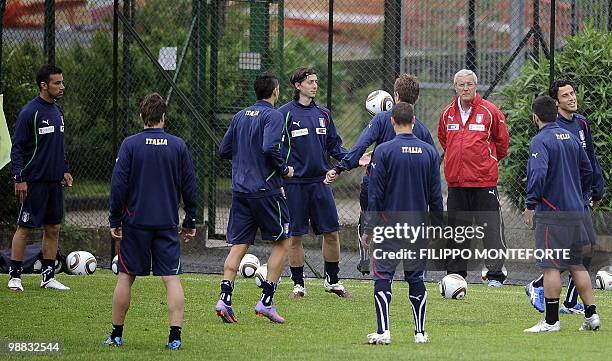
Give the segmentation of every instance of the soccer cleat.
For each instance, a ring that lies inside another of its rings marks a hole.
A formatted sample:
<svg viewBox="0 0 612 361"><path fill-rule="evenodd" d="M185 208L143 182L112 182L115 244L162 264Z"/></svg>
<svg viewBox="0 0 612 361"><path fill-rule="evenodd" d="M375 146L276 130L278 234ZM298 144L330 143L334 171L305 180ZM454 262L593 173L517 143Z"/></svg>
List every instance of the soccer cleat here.
<svg viewBox="0 0 612 361"><path fill-rule="evenodd" d="M225 323L237 323L238 321L233 311L232 307L227 305L221 300L219 300L215 308L217 316L221 318Z"/></svg>
<svg viewBox="0 0 612 361"><path fill-rule="evenodd" d="M391 338L390 331L386 330L383 334L376 333L371 333L367 335L367 338L368 344L379 345L379 344L386 345L390 344L391 342Z"/></svg>
<svg viewBox="0 0 612 361"><path fill-rule="evenodd" d="M503 284L500 281L496 280L488 280L488 287L493 288L501 288Z"/></svg>
<svg viewBox="0 0 612 361"><path fill-rule="evenodd" d="M555 324L551 325L547 324L545 320L543 319L542 319L534 326L530 328L524 330L524 332L530 333L551 332L556 332L560 331L560 323L558 320Z"/></svg>
<svg viewBox="0 0 612 361"><path fill-rule="evenodd" d="M427 333L416 333L414 337L415 344L416 343L418 344L423 343L427 343L429 342L429 338Z"/></svg>
<svg viewBox="0 0 612 361"><path fill-rule="evenodd" d="M40 288L52 289L63 290L70 290L70 288L64 285L60 282L55 279L56 278L52 278L47 281L48 282L41 281Z"/></svg>
<svg viewBox="0 0 612 361"><path fill-rule="evenodd" d="M599 330L600 326L600 319L598 314L593 314L591 317L587 318L585 316L585 320L579 329L579 331L591 331L589 330L595 331Z"/></svg>
<svg viewBox="0 0 612 361"><path fill-rule="evenodd" d="M578 303L572 307L564 307L560 308L559 312L562 314L584 314L585 310L582 304Z"/></svg>
<svg viewBox="0 0 612 361"><path fill-rule="evenodd" d="M305 297L306 293L305 291L305 287L302 286L298 284L295 284L292 292L289 293L289 297L292 298L300 298Z"/></svg>
<svg viewBox="0 0 612 361"><path fill-rule="evenodd" d="M333 284L328 283L327 279L325 279L324 283L325 291L331 293L333 293L340 297L345 298L351 298L352 294L348 291L345 288L341 282L340 282Z"/></svg>
<svg viewBox="0 0 612 361"><path fill-rule="evenodd" d="M122 341L122 337L116 337L112 338L109 336L103 343L103 345L118 347L120 347L123 345Z"/></svg>
<svg viewBox="0 0 612 361"><path fill-rule="evenodd" d="M268 318L271 322L276 323L284 323L286 320L277 313L274 303L267 307L263 305L262 301L260 300L255 307L255 313L259 316Z"/></svg>
<svg viewBox="0 0 612 361"><path fill-rule="evenodd" d="M357 266L357 270L363 274L361 275L369 275L370 273L370 262L369 260L365 260L361 259Z"/></svg>
<svg viewBox="0 0 612 361"><path fill-rule="evenodd" d="M533 287L533 280L525 286L525 291L530 300L530 302L535 309L541 313L545 312L544 311L544 300L543 287L537 288Z"/></svg>
<svg viewBox="0 0 612 361"><path fill-rule="evenodd" d="M21 280L20 278L10 278L8 282L8 289L15 292L20 292L24 291Z"/></svg>
<svg viewBox="0 0 612 361"><path fill-rule="evenodd" d="M164 347L169 350L177 350L181 348L181 344L182 344L180 340L173 340L173 341L169 343Z"/></svg>

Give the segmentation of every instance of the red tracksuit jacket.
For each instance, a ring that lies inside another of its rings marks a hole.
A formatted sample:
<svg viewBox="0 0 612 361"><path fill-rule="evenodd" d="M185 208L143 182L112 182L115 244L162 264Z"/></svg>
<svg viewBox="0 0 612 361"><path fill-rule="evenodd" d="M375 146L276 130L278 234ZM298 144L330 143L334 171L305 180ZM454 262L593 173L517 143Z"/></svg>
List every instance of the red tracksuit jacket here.
<svg viewBox="0 0 612 361"><path fill-rule="evenodd" d="M472 110L466 124L462 123L457 97L443 110L439 119L438 138L444 152L444 172L449 187L493 187L497 185L498 177L498 162L508 154L509 135L506 127L504 115L494 104L484 99L477 93L472 103Z"/></svg>

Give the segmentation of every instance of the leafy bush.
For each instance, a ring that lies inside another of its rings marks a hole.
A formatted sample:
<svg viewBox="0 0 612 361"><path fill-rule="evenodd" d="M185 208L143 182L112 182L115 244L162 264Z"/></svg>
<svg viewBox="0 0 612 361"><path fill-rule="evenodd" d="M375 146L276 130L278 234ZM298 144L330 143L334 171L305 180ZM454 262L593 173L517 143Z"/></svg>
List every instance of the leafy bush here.
<svg viewBox="0 0 612 361"><path fill-rule="evenodd" d="M612 94L612 34L587 27L584 31L569 39L566 45L555 55L555 68L556 78L569 79L575 84L578 98L578 112L585 115L590 123L597 154L606 180L606 194L596 213L610 212L612 203L612 181L610 177L612 166L612 155L609 150L612 143L611 125L612 121L612 107L609 100ZM501 106L507 117L507 122L511 136L511 142L509 154L500 167L501 186L516 207L521 210L524 206L526 171L529 142L537 131L531 122L531 105L535 96L548 94L549 76L549 61L542 57L538 63L524 66L519 76L512 81L500 94L503 98Z"/></svg>

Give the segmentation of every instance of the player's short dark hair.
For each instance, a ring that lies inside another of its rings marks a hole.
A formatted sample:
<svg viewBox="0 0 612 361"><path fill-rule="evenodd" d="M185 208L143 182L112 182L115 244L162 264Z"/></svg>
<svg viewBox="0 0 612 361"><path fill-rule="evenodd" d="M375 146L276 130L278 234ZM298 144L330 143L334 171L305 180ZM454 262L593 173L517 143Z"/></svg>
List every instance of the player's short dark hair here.
<svg viewBox="0 0 612 361"><path fill-rule="evenodd" d="M292 87L294 90L294 100L298 100L299 98L299 90L295 87L295 83L300 83L304 81L308 76L313 75L317 75L317 71L316 70L312 68L300 67L294 71L290 78L290 82Z"/></svg>
<svg viewBox="0 0 612 361"><path fill-rule="evenodd" d="M258 75L254 81L253 86L256 96L258 100L270 98L275 88L279 86L279 79L274 73L266 71Z"/></svg>
<svg viewBox="0 0 612 361"><path fill-rule="evenodd" d="M539 96L533 101L532 108L533 113L544 123L550 123L555 121L557 116L557 106L556 102L552 97L548 96Z"/></svg>
<svg viewBox="0 0 612 361"><path fill-rule="evenodd" d="M60 68L54 65L48 64L44 64L46 65L41 66L38 71L36 75L36 83L39 88L40 91L42 82L48 83L50 80L50 76L54 74L62 74L63 72Z"/></svg>
<svg viewBox="0 0 612 361"><path fill-rule="evenodd" d="M406 102L411 104L415 104L418 99L420 89L418 80L415 75L409 74L402 74L395 80L394 87L394 92L397 93L401 102Z"/></svg>
<svg viewBox="0 0 612 361"><path fill-rule="evenodd" d="M409 103L405 102L399 102L393 106L391 115L393 118L396 124L401 125L407 125L413 123L414 115L414 110L413 106Z"/></svg>
<svg viewBox="0 0 612 361"><path fill-rule="evenodd" d="M574 89L576 89L575 88L574 84L570 81L565 79L561 79L557 80L554 80L549 89L549 96L557 100L558 100L558 94L559 88L569 85Z"/></svg>
<svg viewBox="0 0 612 361"><path fill-rule="evenodd" d="M167 106L163 98L159 93L156 92L146 95L140 104L139 111L140 109L140 115L145 125L150 127L156 125L160 123L162 119L162 115L167 112Z"/></svg>

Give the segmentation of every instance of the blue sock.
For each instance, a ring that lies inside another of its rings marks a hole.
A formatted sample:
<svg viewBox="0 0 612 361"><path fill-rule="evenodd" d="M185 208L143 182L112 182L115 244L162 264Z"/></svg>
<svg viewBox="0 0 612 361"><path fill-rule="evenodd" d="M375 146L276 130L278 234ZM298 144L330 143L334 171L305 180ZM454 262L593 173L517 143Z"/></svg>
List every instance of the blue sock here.
<svg viewBox="0 0 612 361"><path fill-rule="evenodd" d="M41 271L43 282L46 282L53 278L54 278L55 272L55 259L43 259L42 262L42 273Z"/></svg>
<svg viewBox="0 0 612 361"><path fill-rule="evenodd" d="M325 273L329 284L334 284L338 283L339 280L338 276L339 270L339 262L329 262L325 261L324 264Z"/></svg>
<svg viewBox="0 0 612 361"><path fill-rule="evenodd" d="M220 298L226 305L231 306L231 298L234 286L234 282L229 280L222 280L220 286L221 289Z"/></svg>
<svg viewBox="0 0 612 361"><path fill-rule="evenodd" d="M377 320L378 328L376 333L381 334L390 329L389 318L389 313L392 296L392 288L391 290L392 280L376 280L374 290L374 297Z"/></svg>
<svg viewBox="0 0 612 361"><path fill-rule="evenodd" d="M564 303L563 303L566 308L572 308L577 305L578 299L578 293L574 283L573 279L570 274L568 281L569 280L566 297Z"/></svg>
<svg viewBox="0 0 612 361"><path fill-rule="evenodd" d="M411 303L415 325L415 333L425 333L425 324L427 301L427 293L424 282L421 280L419 281L412 281L409 285L409 300Z"/></svg>
<svg viewBox="0 0 612 361"><path fill-rule="evenodd" d="M537 279L533 281L533 284L532 284L534 288L538 288L543 287L544 278L542 273Z"/></svg>
<svg viewBox="0 0 612 361"><path fill-rule="evenodd" d="M264 306L269 307L271 306L273 302L273 298L275 291L278 286L278 284L268 280L265 280L262 284L262 288L263 288L261 296L261 302L262 302Z"/></svg>

